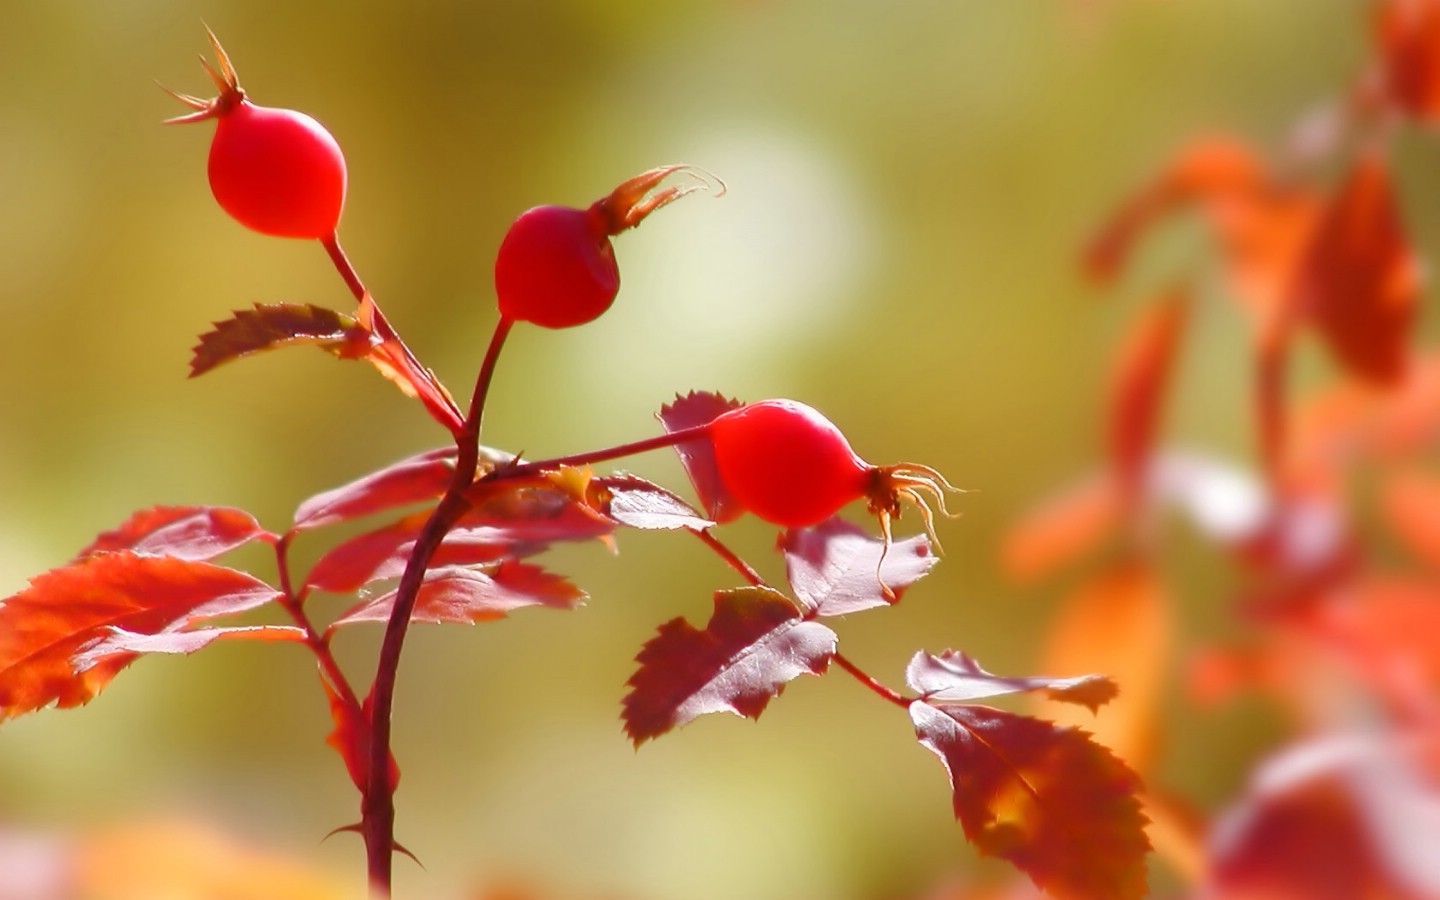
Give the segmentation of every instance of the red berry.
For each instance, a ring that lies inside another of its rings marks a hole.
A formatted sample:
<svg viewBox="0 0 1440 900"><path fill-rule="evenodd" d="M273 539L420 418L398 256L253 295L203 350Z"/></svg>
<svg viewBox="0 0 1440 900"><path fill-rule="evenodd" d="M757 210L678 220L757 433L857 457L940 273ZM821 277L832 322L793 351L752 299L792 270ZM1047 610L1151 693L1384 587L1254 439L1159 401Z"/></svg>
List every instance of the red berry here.
<svg viewBox="0 0 1440 900"><path fill-rule="evenodd" d="M594 320L609 308L619 291L619 271L603 218L590 212L562 206L540 206L525 212L512 224L499 249L495 269L496 288L501 316L557 329L575 326Z"/></svg>
<svg viewBox="0 0 1440 900"><path fill-rule="evenodd" d="M650 170L626 181L585 210L560 206L539 206L524 213L512 224L498 251L495 268L495 283L501 316L557 329L584 324L602 315L611 306L619 290L619 272L610 238L639 224L647 215L692 191L710 184L688 166L668 166ZM681 170L695 176L700 182L655 190L665 178Z"/></svg>
<svg viewBox="0 0 1440 900"><path fill-rule="evenodd" d="M710 432L721 481L742 505L764 520L786 527L803 527L818 524L847 504L866 495L874 468L857 456L842 433L815 409L792 400L767 400L723 413L712 422Z"/></svg>
<svg viewBox="0 0 1440 900"><path fill-rule="evenodd" d="M345 161L338 143L314 118L292 110L261 107L244 100L219 117L208 163L210 185L217 201L232 217L253 230L273 236L320 239L333 235L339 223L345 199L347 177Z"/></svg>
<svg viewBox="0 0 1440 900"><path fill-rule="evenodd" d="M256 106L247 99L234 68L214 34L208 34L219 65L218 71L202 59L202 63L220 92L209 101L170 90L171 94L196 111L168 121L175 123L217 119L217 126L208 161L209 179L213 193L223 209L248 228L268 235L316 239L330 238L338 227L345 199L347 179L346 164L338 143L315 119L297 111Z"/></svg>

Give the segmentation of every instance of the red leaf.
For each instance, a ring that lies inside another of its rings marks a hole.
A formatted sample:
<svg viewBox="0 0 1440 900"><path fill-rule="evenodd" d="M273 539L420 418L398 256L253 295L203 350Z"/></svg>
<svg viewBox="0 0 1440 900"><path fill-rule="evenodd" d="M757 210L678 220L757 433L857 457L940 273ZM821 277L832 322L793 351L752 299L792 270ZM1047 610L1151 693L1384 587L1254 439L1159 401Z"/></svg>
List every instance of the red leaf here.
<svg viewBox="0 0 1440 900"><path fill-rule="evenodd" d="M167 557L140 556L128 550L96 555L36 577L28 588L0 604L0 719L36 710L55 701L60 707L73 707L89 701L135 657L131 654L113 656L77 675L70 660L82 646L110 636L112 626L141 635L184 629L204 620L258 607L278 597L279 592L248 574L207 563Z"/></svg>
<svg viewBox="0 0 1440 900"><path fill-rule="evenodd" d="M445 492L453 476L456 451L453 446L428 451L406 458L345 485L316 495L301 503L295 512L294 527L296 531L345 521L401 506L437 499Z"/></svg>
<svg viewBox="0 0 1440 900"><path fill-rule="evenodd" d="M335 727L325 742L340 754L354 785L363 793L368 790L368 773L371 756L371 707L368 698L362 709L342 698L322 672L321 682L328 699ZM399 780L400 771L392 751L389 760L388 787L393 794Z"/></svg>
<svg viewBox="0 0 1440 900"><path fill-rule="evenodd" d="M1122 205L1102 227L1086 248L1084 259L1086 271L1098 281L1108 281L1116 277L1127 260L1136 240L1161 218L1189 204L1226 202L1252 193L1265 179L1263 166L1251 148L1243 143L1227 137L1216 137L1195 141L1182 151L1158 176Z"/></svg>
<svg viewBox="0 0 1440 900"><path fill-rule="evenodd" d="M1131 508L1141 499L1139 495L1153 447L1156 429L1180 338L1187 316L1189 300L1187 291L1176 289L1142 317L1119 351L1111 379L1109 407L1109 454L1121 495L1122 508Z"/></svg>
<svg viewBox="0 0 1440 900"><path fill-rule="evenodd" d="M1096 475L1045 501L1027 514L1007 535L1001 551L1002 564L1008 576L1017 581L1029 581L1042 578L1092 552L1117 529L1120 521L1119 494L1111 477Z"/></svg>
<svg viewBox="0 0 1440 900"><path fill-rule="evenodd" d="M1146 896L1145 857L1150 848L1144 829L1146 821L1136 795L1141 786L1135 774L1084 731L981 706L961 705L936 706L917 700L909 706L919 742L935 753L946 767L952 783L955 814L968 838L985 855L1004 857L1027 874L1040 887L1058 898L1129 900Z"/></svg>
<svg viewBox="0 0 1440 900"><path fill-rule="evenodd" d="M1042 691L1051 699L1085 706L1093 713L1118 695L1118 688L1109 677L1096 674L1067 678L1035 677L1001 677L986 671L971 657L962 651L948 650L937 656L917 651L907 668L906 679L910 687L920 693L923 699L932 703L962 703L985 698L1021 692Z"/></svg>
<svg viewBox="0 0 1440 900"><path fill-rule="evenodd" d="M536 566L507 561L487 573L471 567L441 566L428 570L419 591L411 622L471 624L503 618L512 610L530 606L543 606L559 609L571 609L583 602L586 595L564 577L552 574ZM387 622L394 607L396 592L392 591L352 608L332 623L330 630L342 625L357 622Z"/></svg>
<svg viewBox="0 0 1440 900"><path fill-rule="evenodd" d="M336 546L319 559L305 579L306 587L335 593L352 593L371 582L400 577L430 513L420 512L374 531L362 534ZM454 529L446 536L431 561L432 566L455 565L475 565L498 561L503 558L530 555L544 549L544 544L523 545L509 542L503 533L488 527Z"/></svg>
<svg viewBox="0 0 1440 900"><path fill-rule="evenodd" d="M780 547L785 557L788 578L797 598L821 616L843 615L898 602L906 589L928 573L938 561L924 535L891 542L887 550L885 543L843 519L832 518L812 528L787 530L780 538ZM884 587L890 588L892 596L887 600Z"/></svg>
<svg viewBox="0 0 1440 900"><path fill-rule="evenodd" d="M637 746L707 713L726 712L757 719L773 696L778 696L787 682L803 674L823 674L835 650L837 635L822 624L806 621L788 598L772 590L754 587L715 593L713 615L704 630L696 629L680 617L665 623L637 656L640 667L627 683L632 689L623 702L624 729Z"/></svg>
<svg viewBox="0 0 1440 900"><path fill-rule="evenodd" d="M260 537L271 537L248 512L234 508L189 506L185 507L157 507L136 513L117 529L102 533L78 555L77 559L103 552L131 550L140 555L173 557L199 561L213 559Z"/></svg>
<svg viewBox="0 0 1440 900"><path fill-rule="evenodd" d="M577 541L607 536L617 528L617 522L606 515L603 509L606 491L588 470L566 467L557 471L521 478L480 479L468 490L466 496L472 507L458 522L461 527L476 529L483 526L493 531L497 542L542 545L559 541Z"/></svg>
<svg viewBox="0 0 1440 900"><path fill-rule="evenodd" d="M1432 0L1386 0L1377 6L1375 35L1381 57L1384 87L1391 100L1402 110L1420 120L1433 123L1440 118L1440 4Z"/></svg>
<svg viewBox="0 0 1440 900"><path fill-rule="evenodd" d="M684 528L699 533L717 524L703 518L692 507L670 491L643 479L630 475L618 475L593 479L593 484L604 491L603 508L606 514L620 524L633 528L668 530Z"/></svg>
<svg viewBox="0 0 1440 900"><path fill-rule="evenodd" d="M1325 212L1307 252L1296 282L1297 305L1311 317L1338 362L1354 376L1387 385L1401 381L1409 361L1410 341L1420 297L1420 273L1394 195L1388 165L1380 156L1365 156L1358 160L1348 179Z"/></svg>
<svg viewBox="0 0 1440 900"><path fill-rule="evenodd" d="M711 442L702 437L675 445L677 452L695 488L701 504L711 519L722 524L740 516L744 511L740 504L728 491L719 477ZM657 416L667 433L707 424L726 411L737 408L743 404L715 393L693 391L682 397L677 394L675 401L662 407Z"/></svg>
<svg viewBox="0 0 1440 900"><path fill-rule="evenodd" d="M313 344L343 359L363 358L378 339L352 316L312 305L283 303L279 304L257 304L254 309L234 312L232 318L214 323L213 330L200 336L191 361L191 378L200 375L227 361L258 352L295 344Z"/></svg>
<svg viewBox="0 0 1440 900"><path fill-rule="evenodd" d="M190 654L206 647L218 640L238 640L268 642L304 642L306 635L303 629L293 626L264 625L220 628L206 628L193 631L165 631L154 634L140 634L114 627L110 628L107 636L86 645L71 658L76 673L83 672L107 658L120 654L133 655L147 653Z"/></svg>

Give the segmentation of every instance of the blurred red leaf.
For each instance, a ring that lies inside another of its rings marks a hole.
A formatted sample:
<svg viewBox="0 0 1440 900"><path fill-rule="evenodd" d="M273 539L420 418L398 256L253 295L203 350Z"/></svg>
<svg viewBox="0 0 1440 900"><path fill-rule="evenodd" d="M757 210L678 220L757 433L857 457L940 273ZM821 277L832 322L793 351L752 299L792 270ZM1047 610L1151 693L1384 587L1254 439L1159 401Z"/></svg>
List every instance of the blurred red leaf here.
<svg viewBox="0 0 1440 900"><path fill-rule="evenodd" d="M914 655L906 670L906 683L922 695L922 699L933 704L962 703L985 698L1023 692L1042 691L1049 699L1078 704L1095 713L1099 707L1118 696L1118 687L1108 677L1096 674L1065 678L1039 677L1001 677L986 671L971 657L962 651L946 650L937 656L920 651Z"/></svg>
<svg viewBox="0 0 1440 900"><path fill-rule="evenodd" d="M104 532L78 554L77 560L97 553L130 550L140 555L165 556L200 561L216 558L257 538L270 536L249 513L242 510L222 507L165 507L161 506L138 512L115 530Z"/></svg>
<svg viewBox="0 0 1440 900"><path fill-rule="evenodd" d="M543 606L559 609L571 609L583 602L586 595L565 578L548 572L536 566L507 561L486 572L474 567L443 565L428 570L419 590L411 622L470 624L503 618L512 610L529 606ZM333 622L329 629L357 622L389 622L397 592L391 591L355 606Z"/></svg>
<svg viewBox="0 0 1440 900"><path fill-rule="evenodd" d="M1173 614L1162 583L1146 565L1122 561L1082 584L1051 618L1041 665L1048 671L1104 671L1118 684L1120 695L1098 719L1073 708L1047 708L1046 715L1059 723L1092 727L1095 739L1142 772L1151 755L1173 643Z"/></svg>
<svg viewBox="0 0 1440 900"><path fill-rule="evenodd" d="M1051 895L1078 900L1142 898L1147 894L1145 859L1150 847L1138 798L1140 780L1129 768L1082 730L977 705L937 705L919 699L909 706L919 742L939 757L950 775L955 813L969 839L985 855L1006 858Z"/></svg>
<svg viewBox="0 0 1440 900"><path fill-rule="evenodd" d="M1140 318L1117 353L1109 388L1108 443L1109 455L1119 489L1122 509L1133 509L1138 501L1153 448L1157 426L1180 339L1187 317L1189 302L1188 291L1175 288Z"/></svg>
<svg viewBox="0 0 1440 900"><path fill-rule="evenodd" d="M1378 155L1362 156L1324 213L1298 273L1295 287L1298 307L1312 319L1338 362L1354 376L1389 385L1400 382L1409 361L1410 341L1420 298L1420 274L1417 260L1411 248L1393 190L1388 164Z"/></svg>
<svg viewBox="0 0 1440 900"><path fill-rule="evenodd" d="M1386 701L1397 716L1431 722L1440 721L1440 629L1440 587L1427 579L1372 575L1357 580L1331 602L1316 609L1314 617L1304 623L1315 627L1331 648L1343 653L1354 673Z"/></svg>
<svg viewBox="0 0 1440 900"><path fill-rule="evenodd" d="M1092 476L1037 505L1009 530L1000 552L1002 565L1009 578L1024 582L1042 578L1092 552L1119 527L1120 519L1119 493L1113 478L1107 475Z"/></svg>
<svg viewBox="0 0 1440 900"><path fill-rule="evenodd" d="M190 654L202 649L219 640L234 640L268 642L303 642L306 637L305 630L295 626L262 625L218 628L204 628L192 631L164 631L154 634L139 634L116 627L108 628L108 635L84 645L71 659L75 672L81 673L109 657L121 654L133 655L147 653Z"/></svg>
<svg viewBox="0 0 1440 900"><path fill-rule="evenodd" d="M343 522L393 508L437 499L445 492L453 475L456 451L453 446L423 452L399 461L344 485L313 496L300 504L295 513L293 526L295 531Z"/></svg>
<svg viewBox="0 0 1440 900"><path fill-rule="evenodd" d="M679 617L664 624L636 657L641 666L627 683L632 689L624 699L622 716L628 736L638 745L708 713L726 712L757 719L772 697L778 696L786 683L803 674L823 674L836 649L837 635L824 625L806 620L787 597L766 588L749 587L715 593L713 616L702 631Z"/></svg>
<svg viewBox="0 0 1440 900"><path fill-rule="evenodd" d="M1084 258L1085 269L1091 277L1103 282L1114 279L1126 263L1136 241L1161 218L1192 204L1224 202L1251 195L1267 178L1262 163L1249 145L1228 136L1216 136L1196 140L1183 149L1159 174L1123 203L1102 226L1086 247Z"/></svg>
<svg viewBox="0 0 1440 900"><path fill-rule="evenodd" d="M640 529L674 530L683 528L698 532L712 527L715 523L701 517L696 510L673 493L644 479L631 475L616 475L593 479L593 484L603 492L600 504L606 515L622 525Z"/></svg>
<svg viewBox="0 0 1440 900"><path fill-rule="evenodd" d="M361 707L340 695L322 672L320 679L328 699L335 727L325 742L340 754L354 785L363 793L368 789L368 774L371 757L371 707L368 699ZM400 777L400 770L392 751L389 758L388 782L390 791L394 792Z"/></svg>
<svg viewBox="0 0 1440 900"><path fill-rule="evenodd" d="M677 452L695 488L701 504L711 519L722 524L737 518L744 510L725 487L718 474L711 442L702 437L676 444ZM722 413L743 405L738 401L726 398L716 393L692 391L683 397L677 394L675 401L663 406L657 416L667 433L707 424Z"/></svg>
<svg viewBox="0 0 1440 900"><path fill-rule="evenodd" d="M1440 478L1430 474L1409 470L1388 470L1383 472L1379 498L1380 507L1395 537L1415 556L1433 569L1440 569Z"/></svg>
<svg viewBox="0 0 1440 900"><path fill-rule="evenodd" d="M1403 111L1422 121L1434 123L1440 116L1440 3L1433 0L1384 0L1376 5L1375 36L1380 55L1383 86L1390 99Z"/></svg>
<svg viewBox="0 0 1440 900"><path fill-rule="evenodd" d="M0 719L36 710L53 702L64 708L87 703L133 660L134 654L113 655L78 675L70 660L82 646L110 636L112 626L141 635L185 629L201 621L262 606L280 595L273 588L245 573L207 563L168 557L141 556L129 551L118 551L92 556L33 578L29 587L0 603Z"/></svg>
<svg viewBox="0 0 1440 900"><path fill-rule="evenodd" d="M884 542L845 520L833 517L812 528L787 530L780 536L779 545L784 555L789 582L797 598L821 616L838 616L899 602L906 589L928 573L938 561L924 535L891 542L887 548ZM888 599L884 592L886 586L892 593Z"/></svg>
<svg viewBox="0 0 1440 900"><path fill-rule="evenodd" d="M309 344L317 346L343 359L364 358L378 339L354 317L314 305L282 303L278 304L257 304L254 309L233 312L232 318L213 323L214 329L200 336L198 345L194 348L190 376L198 376L232 359L288 345Z"/></svg>

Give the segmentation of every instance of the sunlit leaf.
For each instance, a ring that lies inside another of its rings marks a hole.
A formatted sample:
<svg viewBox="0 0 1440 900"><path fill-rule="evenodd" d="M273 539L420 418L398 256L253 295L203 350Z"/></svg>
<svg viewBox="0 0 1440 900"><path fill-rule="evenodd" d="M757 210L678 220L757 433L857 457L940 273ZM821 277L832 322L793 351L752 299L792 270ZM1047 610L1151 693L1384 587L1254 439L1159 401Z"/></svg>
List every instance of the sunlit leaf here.
<svg viewBox="0 0 1440 900"><path fill-rule="evenodd" d="M371 582L400 577L429 516L430 512L419 512L336 545L318 560L305 579L306 587L341 594L353 593ZM546 548L544 544L520 544L509 540L497 529L482 526L478 528L455 528L447 534L431 560L431 565L474 565L497 561L504 558L530 555Z"/></svg>
<svg viewBox="0 0 1440 900"><path fill-rule="evenodd" d="M1065 678L1041 677L1002 677L984 670L977 661L962 651L946 650L937 656L921 651L914 655L906 670L906 683L931 704L959 703L1022 692L1042 692L1051 699L1081 705L1095 713L1100 706L1115 698L1119 689L1107 676L1095 674Z"/></svg>
<svg viewBox="0 0 1440 900"><path fill-rule="evenodd" d="M456 452L453 446L423 452L399 461L347 484L316 495L301 503L294 514L294 529L299 530L333 524L397 507L438 499L446 490L454 473Z"/></svg>
<svg viewBox="0 0 1440 900"><path fill-rule="evenodd" d="M619 524L602 509L607 498L603 483L586 470L566 467L557 471L517 478L480 479L465 493L471 509L458 522L462 528L490 528L502 541L522 544L543 544L599 538L611 534Z"/></svg>
<svg viewBox="0 0 1440 900"><path fill-rule="evenodd" d="M132 655L150 653L173 654L190 654L202 649L219 640L269 642L304 642L306 632L297 626L264 625L215 628L203 628L192 631L164 631L154 634L140 634L116 627L108 628L109 634L86 645L72 657L72 665L77 673L81 673L109 657L121 654Z"/></svg>
<svg viewBox="0 0 1440 900"><path fill-rule="evenodd" d="M416 622L470 624L503 618L515 609L531 606L543 606L559 609L571 609L583 602L586 595L565 578L548 572L536 566L507 561L486 572L474 567L440 566L428 570L419 590L411 620ZM332 623L331 628L357 622L388 622L394 607L397 591L391 591L352 608Z"/></svg>
<svg viewBox="0 0 1440 900"><path fill-rule="evenodd" d="M1188 292L1176 288L1145 313L1135 325L1117 354L1109 388L1108 439L1110 460L1120 489L1122 506L1132 507L1143 498L1139 496L1153 449L1157 427L1189 306Z"/></svg>
<svg viewBox="0 0 1440 900"><path fill-rule="evenodd" d="M1161 582L1146 565L1123 562L1099 573L1078 588L1052 617L1040 664L1046 671L1073 672L1097 671L1106 673L1119 688L1119 695L1099 717L1071 707L1047 707L1044 714L1061 724L1082 725L1093 731L1095 740L1109 748L1136 769L1143 771L1151 758L1173 646L1173 612Z"/></svg>
<svg viewBox="0 0 1440 900"><path fill-rule="evenodd" d="M343 359L363 358L370 350L376 338L353 317L315 305L282 303L278 304L258 304L251 310L236 311L231 318L213 324L213 330L201 335L191 362L191 377L198 376L227 361L258 352L296 344L315 345Z"/></svg>
<svg viewBox="0 0 1440 900"><path fill-rule="evenodd" d="M707 511L708 517L718 523L728 522L742 514L743 509L725 487L718 474L711 442L701 438L676 444L676 450L695 488L702 507ZM743 405L739 402L715 393L693 391L682 397L677 395L675 401L663 406L657 416L668 434L706 424L725 412Z"/></svg>
<svg viewBox="0 0 1440 900"><path fill-rule="evenodd" d="M725 712L756 719L788 682L801 675L824 673L835 650L836 634L822 624L806 621L790 600L778 593L761 587L717 592L713 616L702 631L679 617L664 624L637 656L640 667L627 683L632 689L623 702L624 729L637 746L707 713Z"/></svg>
<svg viewBox="0 0 1440 900"><path fill-rule="evenodd" d="M210 560L268 534L250 514L242 510L222 507L162 507L137 512L118 528L101 534L76 557L81 558L103 552L130 550L140 555L167 556L199 561Z"/></svg>
<svg viewBox="0 0 1440 900"><path fill-rule="evenodd" d="M785 557L788 578L797 598L823 616L843 615L898 602L907 588L928 573L938 561L924 535L891 542L887 548L884 542L843 519L832 518L812 528L787 530L781 537L779 545ZM885 588L892 592L887 598Z"/></svg>
<svg viewBox="0 0 1440 900"><path fill-rule="evenodd" d="M320 681L328 699L335 728L327 737L326 743L340 754L354 785L363 793L368 790L368 785L372 743L371 708L368 700L362 705L350 702L339 693L322 671ZM398 784L401 772L392 752L389 758L388 782L392 794Z"/></svg>
<svg viewBox="0 0 1440 900"><path fill-rule="evenodd" d="M939 757L951 777L955 814L969 839L983 854L1007 859L1053 896L1075 900L1143 898L1147 894L1145 857L1150 849L1138 798L1140 780L1119 760L1082 730L977 705L935 705L917 699L909 708L919 741Z"/></svg>
<svg viewBox="0 0 1440 900"><path fill-rule="evenodd" d="M1376 155L1362 155L1324 214L1308 250L1296 284L1298 306L1312 319L1338 362L1354 375L1382 384L1394 384L1402 378L1409 361L1411 338L1420 299L1420 270L1405 229L1393 188L1388 164Z"/></svg>
<svg viewBox="0 0 1440 900"><path fill-rule="evenodd" d="M207 619L255 608L276 599L280 592L245 573L207 563L168 557L139 556L129 550L95 555L33 578L29 587L0 603L0 719L36 710L53 702L64 708L89 702L135 655L115 654L77 675L70 660L78 650L93 641L110 637L112 627L143 635L182 630Z"/></svg>
<svg viewBox="0 0 1440 900"><path fill-rule="evenodd" d="M699 532L712 527L715 523L700 516L698 512L673 493L644 479L630 474L594 478L591 483L602 492L600 506L609 517L621 524L632 528L670 530L683 528Z"/></svg>

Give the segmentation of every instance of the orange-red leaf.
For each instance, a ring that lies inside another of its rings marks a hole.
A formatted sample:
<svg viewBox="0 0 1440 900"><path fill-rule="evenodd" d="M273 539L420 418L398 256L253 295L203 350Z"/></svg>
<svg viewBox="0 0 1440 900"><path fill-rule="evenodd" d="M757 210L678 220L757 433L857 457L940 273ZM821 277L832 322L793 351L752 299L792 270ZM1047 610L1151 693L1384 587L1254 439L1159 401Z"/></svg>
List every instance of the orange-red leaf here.
<svg viewBox="0 0 1440 900"><path fill-rule="evenodd" d="M679 617L664 624L637 656L640 667L627 683L633 690L624 698L622 715L627 733L637 746L703 715L721 711L756 719L788 682L801 675L824 673L834 653L837 637L827 626L805 620L789 599L771 589L751 588L716 592L712 617L702 631Z"/></svg>
<svg viewBox="0 0 1440 900"><path fill-rule="evenodd" d="M110 656L82 673L75 673L71 660L77 651L91 642L111 636L111 627L139 634L181 630L204 620L257 607L278 598L279 592L248 574L208 563L168 557L144 557L128 550L95 555L36 577L27 588L0 604L0 719L36 710L53 702L64 708L86 703L135 657L132 653Z"/></svg>
<svg viewBox="0 0 1440 900"><path fill-rule="evenodd" d="M1440 569L1440 478L1419 472L1402 470L1384 472L1380 495L1380 506L1396 538L1419 559L1434 569Z"/></svg>
<svg viewBox="0 0 1440 900"><path fill-rule="evenodd" d="M354 785L363 793L368 789L368 773L371 756L371 709L369 700L361 708L342 697L322 672L321 682L328 699L335 727L325 742L340 754ZM389 759L388 783L392 794L398 784L400 771L392 752Z"/></svg>
<svg viewBox="0 0 1440 900"><path fill-rule="evenodd" d="M487 572L472 567L442 566L428 570L419 590L411 621L441 624L445 623L470 624L503 618L512 610L530 606L543 606L559 609L571 609L583 602L586 595L565 578L548 572L536 566L507 561ZM332 623L331 628L356 622L387 622L394 607L396 592L392 591L352 608Z"/></svg>
<svg viewBox="0 0 1440 900"><path fill-rule="evenodd" d="M1151 570L1141 564L1121 563L1080 586L1053 617L1041 663L1045 670L1065 672L1104 671L1118 684L1120 696L1098 717L1070 708L1047 708L1046 715L1062 724L1083 725L1093 730L1095 739L1142 772L1150 757L1173 641L1173 614L1162 586Z"/></svg>
<svg viewBox="0 0 1440 900"><path fill-rule="evenodd" d="M897 603L908 587L926 575L938 561L926 537L922 535L887 543L837 516L811 528L786 530L778 542L785 558L788 580L797 598L821 616L837 616Z"/></svg>
<svg viewBox="0 0 1440 900"><path fill-rule="evenodd" d="M909 707L919 741L939 757L951 777L955 814L969 839L983 854L1007 859L1053 896L1077 900L1142 898L1147 892L1145 858L1150 849L1139 801L1140 780L1127 766L1082 730L977 705L935 705L919 699Z"/></svg>
<svg viewBox="0 0 1440 900"><path fill-rule="evenodd" d="M1138 502L1153 448L1157 426L1180 339L1187 316L1189 301L1188 291L1174 289L1139 319L1118 352L1110 383L1108 441L1110 462L1120 489L1122 507L1131 508Z"/></svg>
<svg viewBox="0 0 1440 900"><path fill-rule="evenodd" d="M364 358L377 339L353 317L329 309L307 304L258 304L251 310L236 311L230 319L214 323L213 330L200 336L191 361L191 377L200 375L227 361L258 352L296 344L313 344L343 359Z"/></svg>
<svg viewBox="0 0 1440 900"><path fill-rule="evenodd" d="M1339 363L1354 376L1387 385L1401 381L1409 362L1410 342L1420 298L1420 270L1406 233L1394 192L1388 164L1378 155L1362 156L1324 213L1306 255L1296 281L1297 307L1310 317Z"/></svg>
<svg viewBox="0 0 1440 900"><path fill-rule="evenodd" d="M337 545L319 559L304 580L307 587L334 593L353 593L372 581L399 578L431 513L420 512ZM492 528L456 528L447 534L430 562L432 566L485 564L505 558L530 555L544 549L546 545L509 543Z"/></svg>
<svg viewBox="0 0 1440 900"><path fill-rule="evenodd" d="M1065 678L1041 677L1002 677L984 670L977 661L962 651L946 650L937 656L921 651L914 655L906 670L906 683L922 695L923 699L933 704L967 703L974 700L1023 692L1042 692L1051 699L1078 704L1095 713L1100 706L1115 698L1119 690L1109 677L1095 674Z"/></svg>
<svg viewBox="0 0 1440 900"><path fill-rule="evenodd" d="M303 642L306 637L305 630L295 626L264 625L215 628L204 628L192 631L165 631L154 634L139 634L116 627L110 628L107 636L87 644L71 658L75 672L82 672L110 657L123 654L132 656L145 653L190 654L202 649L219 640L234 640L268 642Z"/></svg>
<svg viewBox="0 0 1440 900"><path fill-rule="evenodd" d="M250 514L242 510L222 507L167 507L161 506L135 513L118 528L101 534L77 556L81 558L103 552L130 550L142 555L167 556L200 561L212 559L268 534Z"/></svg>
<svg viewBox="0 0 1440 900"><path fill-rule="evenodd" d="M1115 480L1107 475L1093 476L1040 503L1011 528L1000 551L1003 569L1010 578L1023 582L1042 578L1092 552L1117 529L1120 521L1120 499Z"/></svg>
<svg viewBox="0 0 1440 900"><path fill-rule="evenodd" d="M718 523L729 522L743 513L742 507L728 491L719 477L711 442L702 438L676 444L676 450L695 488L701 504L711 519ZM740 406L740 402L715 393L692 391L683 397L677 394L674 402L663 405L657 416L668 434L706 424L725 412Z"/></svg>
<svg viewBox="0 0 1440 900"><path fill-rule="evenodd" d="M1375 35L1381 59L1383 85L1389 97L1399 109L1422 121L1434 123L1440 116L1440 3L1435 0L1383 0L1376 8Z"/></svg>

